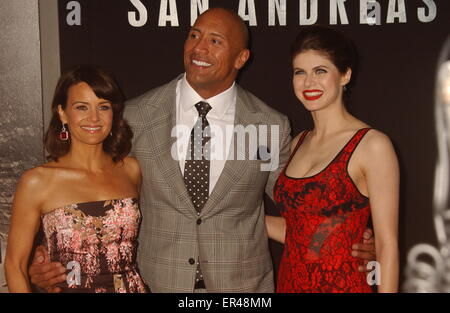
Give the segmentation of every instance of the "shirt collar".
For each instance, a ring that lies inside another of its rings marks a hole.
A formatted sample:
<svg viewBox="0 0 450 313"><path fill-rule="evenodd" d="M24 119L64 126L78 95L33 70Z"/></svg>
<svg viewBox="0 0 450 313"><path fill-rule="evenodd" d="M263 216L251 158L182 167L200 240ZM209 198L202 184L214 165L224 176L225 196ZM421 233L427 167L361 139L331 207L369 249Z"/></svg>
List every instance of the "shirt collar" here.
<svg viewBox="0 0 450 313"><path fill-rule="evenodd" d="M197 102L203 101L207 102L212 108L208 116L214 116L220 119L224 117L229 108L236 103L236 87L234 81L231 87L219 94L215 96L208 99L204 99L191 87L186 78L186 74L184 74L181 80L180 93L180 106L184 111L188 111L192 109Z"/></svg>

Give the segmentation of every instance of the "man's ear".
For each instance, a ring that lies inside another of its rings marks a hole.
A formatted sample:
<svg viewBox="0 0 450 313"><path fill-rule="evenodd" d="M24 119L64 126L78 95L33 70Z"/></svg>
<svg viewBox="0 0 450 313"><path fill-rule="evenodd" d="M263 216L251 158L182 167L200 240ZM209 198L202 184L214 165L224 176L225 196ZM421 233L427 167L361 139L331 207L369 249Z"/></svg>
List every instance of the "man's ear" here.
<svg viewBox="0 0 450 313"><path fill-rule="evenodd" d="M63 110L61 105L58 105L57 110L58 108L58 111L59 117L62 123L67 124L67 118L65 113L64 110Z"/></svg>
<svg viewBox="0 0 450 313"><path fill-rule="evenodd" d="M250 56L250 50L248 49L243 49L236 58L235 65L236 70L240 70L245 64L248 60Z"/></svg>

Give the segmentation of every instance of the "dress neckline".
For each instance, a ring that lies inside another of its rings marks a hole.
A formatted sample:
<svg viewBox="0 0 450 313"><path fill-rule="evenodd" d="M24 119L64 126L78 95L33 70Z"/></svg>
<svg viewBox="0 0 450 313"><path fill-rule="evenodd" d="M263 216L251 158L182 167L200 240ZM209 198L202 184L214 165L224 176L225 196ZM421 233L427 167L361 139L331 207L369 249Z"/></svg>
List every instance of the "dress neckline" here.
<svg viewBox="0 0 450 313"><path fill-rule="evenodd" d="M345 149L353 140L360 132L366 129L370 129L370 127L366 127L364 128L358 129L355 133L346 143L339 151L335 156L322 170L315 174L309 176L301 177L292 177L286 174L286 171L295 153L297 152L304 140L308 135L311 131L312 130L307 130L305 135L304 135L302 140L296 148L291 158L288 163L285 167L283 171L284 175L285 176L290 179L297 180L301 180L313 178L319 175L329 168L334 161L340 156Z"/></svg>
<svg viewBox="0 0 450 313"><path fill-rule="evenodd" d="M102 203L109 201L129 200L136 200L137 202L138 198L136 197L126 197L122 198L119 198L102 200L88 201L73 203L65 205L55 208L50 211L40 215L43 217L54 212L58 210L64 209L68 207L76 205L76 206L89 204Z"/></svg>

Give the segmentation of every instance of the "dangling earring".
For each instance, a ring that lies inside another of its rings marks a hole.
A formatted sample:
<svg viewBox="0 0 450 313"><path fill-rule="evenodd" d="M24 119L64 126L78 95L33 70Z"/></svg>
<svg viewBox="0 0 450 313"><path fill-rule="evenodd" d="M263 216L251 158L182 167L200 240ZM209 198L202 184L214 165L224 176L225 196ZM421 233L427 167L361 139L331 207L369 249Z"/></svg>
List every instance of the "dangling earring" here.
<svg viewBox="0 0 450 313"><path fill-rule="evenodd" d="M347 87L345 84L343 87L343 91L346 92L347 92Z"/></svg>
<svg viewBox="0 0 450 313"><path fill-rule="evenodd" d="M69 138L69 132L66 130L65 125L66 124L62 123L62 128L59 135L60 140L65 141L67 141Z"/></svg>

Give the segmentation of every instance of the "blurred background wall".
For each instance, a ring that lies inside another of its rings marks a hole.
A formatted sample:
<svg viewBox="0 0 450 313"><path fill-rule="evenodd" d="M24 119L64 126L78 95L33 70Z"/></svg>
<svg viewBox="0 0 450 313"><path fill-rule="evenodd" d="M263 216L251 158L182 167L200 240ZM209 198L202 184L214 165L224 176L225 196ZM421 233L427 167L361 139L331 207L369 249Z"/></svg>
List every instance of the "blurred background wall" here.
<svg viewBox="0 0 450 313"><path fill-rule="evenodd" d="M51 93L59 74L59 45L57 15L57 0L1 0L0 5L0 142L0 231L2 263L0 265L0 292L6 292L3 268L9 220L12 200L15 187L20 176L23 171L42 163L44 159L44 151L42 142L44 129L44 121L48 116Z"/></svg>

